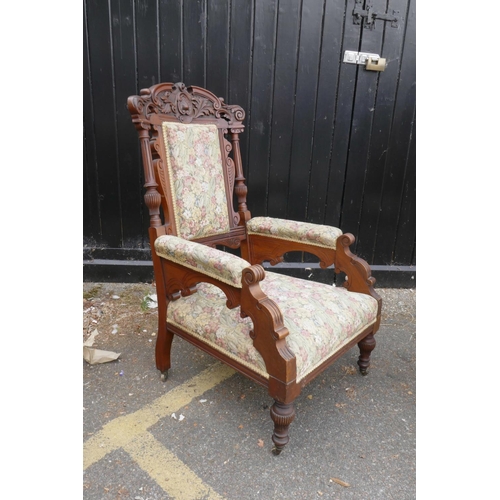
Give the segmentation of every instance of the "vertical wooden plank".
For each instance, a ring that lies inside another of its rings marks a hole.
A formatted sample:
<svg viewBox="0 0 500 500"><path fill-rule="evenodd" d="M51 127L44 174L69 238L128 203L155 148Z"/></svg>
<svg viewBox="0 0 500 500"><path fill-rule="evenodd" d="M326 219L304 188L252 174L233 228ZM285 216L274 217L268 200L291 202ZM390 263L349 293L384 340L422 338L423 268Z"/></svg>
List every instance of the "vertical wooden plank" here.
<svg viewBox="0 0 500 500"><path fill-rule="evenodd" d="M392 14L393 10L399 11L398 16L400 20L396 29L386 22L384 38L381 54L387 61L387 67L379 78L374 110L373 124L367 162L363 203L361 211L359 229L357 235L357 249L370 263L375 263L373 252L374 251L377 223L380 212L381 197L385 163L389 147L389 141L396 97L397 87L400 69L402 45L404 38L408 0L389 0L387 11Z"/></svg>
<svg viewBox="0 0 500 500"><path fill-rule="evenodd" d="M116 128L118 140L117 147L117 156L120 173L120 188L123 246L135 248L143 246L146 233L142 230L143 226L143 205L141 165L137 143L137 133L130 120L130 114L127 108L127 98L137 91L135 56L134 23L134 9L133 0L111 0L112 38L115 85Z"/></svg>
<svg viewBox="0 0 500 500"><path fill-rule="evenodd" d="M160 1L159 6L160 56L160 82L179 82L183 80L182 61L182 46L183 42L182 23L182 0L170 0L166 1Z"/></svg>
<svg viewBox="0 0 500 500"><path fill-rule="evenodd" d="M229 39L229 0L218 0L214 1L209 1L207 7L207 53L206 84L208 89L219 97L223 97L228 102L228 89Z"/></svg>
<svg viewBox="0 0 500 500"><path fill-rule="evenodd" d="M257 0L255 6L254 41L252 72L252 86L250 109L251 121L246 130L246 134L249 138L248 155L248 164L246 173L248 188L248 204L253 216L262 216L266 214L270 148L271 118L273 87L275 41L277 25L277 8L278 0Z"/></svg>
<svg viewBox="0 0 500 500"><path fill-rule="evenodd" d="M99 198L97 172L96 145L96 140L94 132L94 123L92 93L92 76L90 68L90 60L88 34L87 1L84 1L83 50L83 106L84 128L84 196L83 200L84 204L83 230L85 243L93 246L100 237L101 233L99 207Z"/></svg>
<svg viewBox="0 0 500 500"><path fill-rule="evenodd" d="M137 34L136 38L137 42L137 63L138 85L139 89L146 88L159 83L159 63L158 44L159 36L158 31L157 2L149 0L135 0L135 10L136 28Z"/></svg>
<svg viewBox="0 0 500 500"><path fill-rule="evenodd" d="M328 181L327 203L325 215L325 223L336 227L340 226L342 203L347 161L348 147L351 127L355 86L358 69L357 65L341 63L336 104L331 157L330 164L330 173ZM354 0L348 0L345 13L342 49L342 58L345 50L359 50L361 25L354 25L352 15L354 7Z"/></svg>
<svg viewBox="0 0 500 500"><path fill-rule="evenodd" d="M286 218L289 172L292 137L292 125L295 101L295 88L298 45L300 25L300 14L301 0L281 1L279 5L274 83L273 109L270 165L268 185L268 206L267 211L269 216L281 218Z"/></svg>
<svg viewBox="0 0 500 500"><path fill-rule="evenodd" d="M365 185L366 167L370 142L375 105L375 97L379 78L386 77L384 73L365 70L364 66L359 66L357 77L350 135L348 155L340 223L343 231L358 234L361 209ZM361 46L360 51L377 54L381 53L382 43L385 25L384 21L379 20L374 22L373 29L362 28L361 37ZM386 0L372 0L372 8L374 12L385 12L386 6ZM365 259L368 256L359 254Z"/></svg>
<svg viewBox="0 0 500 500"><path fill-rule="evenodd" d="M87 149L85 127L85 123L84 121L83 142L83 168L84 166L83 175L83 206L84 210L83 219L83 234L91 237L92 231L92 226L91 222L92 208L90 200L90 187L88 171L89 169L89 162L88 160Z"/></svg>
<svg viewBox="0 0 500 500"><path fill-rule="evenodd" d="M96 141L96 153L97 179L99 192L101 225L102 232L97 242L99 244L116 248L120 247L122 242L118 167L116 155L117 142L114 116L115 112L114 101L110 23L108 3L96 0L92 0L87 3L90 68L93 79L92 93L93 97L93 124Z"/></svg>
<svg viewBox="0 0 500 500"><path fill-rule="evenodd" d="M205 56L206 4L206 0L185 0L183 3L183 53L184 83L188 86L192 85L205 87Z"/></svg>
<svg viewBox="0 0 500 500"><path fill-rule="evenodd" d="M394 259L395 235L394 228L397 224L403 194L404 178L404 167L406 162L408 147L408 142L411 132L415 106L415 85L416 79L415 56L415 0L410 0L402 58L400 75L398 86L393 120L383 179L383 188L374 254L378 264L392 264Z"/></svg>
<svg viewBox="0 0 500 500"><path fill-rule="evenodd" d="M415 117L414 118L407 158L403 194L399 215L397 235L394 253L394 263L404 265L413 261L414 254L414 240L416 232L416 138L415 134L416 130Z"/></svg>
<svg viewBox="0 0 500 500"><path fill-rule="evenodd" d="M331 148L336 96L337 96L339 71L342 59L342 43L345 9L345 5L335 0L326 0L324 13L318 88L311 168L309 186L307 213L307 221L317 223L324 223Z"/></svg>
<svg viewBox="0 0 500 500"><path fill-rule="evenodd" d="M318 81L318 74L324 2L315 0L303 0L297 73L296 102L293 123L290 172L286 218L293 220L305 221L306 215L308 189L314 129L314 122Z"/></svg>
<svg viewBox="0 0 500 500"><path fill-rule="evenodd" d="M248 126L251 118L250 115L249 105L251 98L250 73L252 58L253 16L253 2L248 0L231 0L231 18L229 68L228 103L237 104L243 107L246 112L245 124ZM242 158L247 159L248 134L243 134L240 139L240 145Z"/></svg>
<svg viewBox="0 0 500 500"><path fill-rule="evenodd" d="M136 50L137 72L138 89L148 88L153 85L159 83L159 68L160 64L159 53L159 42L157 6L157 2L152 0L134 0L135 6L136 42ZM141 231L142 235L148 235L149 217L143 215L143 227ZM141 210L145 211L143 200L141 206ZM136 137L135 144L139 143ZM141 194L143 194L142 185L141 187Z"/></svg>

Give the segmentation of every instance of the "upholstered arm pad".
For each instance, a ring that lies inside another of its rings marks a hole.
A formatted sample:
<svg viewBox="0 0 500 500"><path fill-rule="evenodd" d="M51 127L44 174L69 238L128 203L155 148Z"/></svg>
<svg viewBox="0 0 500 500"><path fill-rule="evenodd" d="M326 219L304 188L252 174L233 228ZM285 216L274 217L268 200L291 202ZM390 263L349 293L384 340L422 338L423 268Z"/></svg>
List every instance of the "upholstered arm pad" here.
<svg viewBox="0 0 500 500"><path fill-rule="evenodd" d="M249 220L246 225L248 235L254 234L263 236L267 236L300 243L304 243L320 247L336 249L336 239L342 235L342 231L336 227L324 225L293 221L268 217L256 217Z"/></svg>
<svg viewBox="0 0 500 500"><path fill-rule="evenodd" d="M157 238L154 245L156 253L161 257L204 274L225 283L238 288L242 288L242 271L252 264L241 258L208 246L170 235L164 235Z"/></svg>

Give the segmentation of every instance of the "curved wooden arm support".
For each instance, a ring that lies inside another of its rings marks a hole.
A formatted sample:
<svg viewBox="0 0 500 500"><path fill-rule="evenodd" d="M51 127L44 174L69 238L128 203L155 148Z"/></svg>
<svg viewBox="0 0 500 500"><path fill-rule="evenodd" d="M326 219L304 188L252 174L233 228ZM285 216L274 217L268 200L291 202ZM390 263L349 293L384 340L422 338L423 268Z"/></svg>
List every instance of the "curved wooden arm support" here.
<svg viewBox="0 0 500 500"><path fill-rule="evenodd" d="M304 242L297 242L274 237L255 234L248 234L247 238L249 247L250 261L253 264L261 264L265 261L269 261L271 265L275 265L283 261L283 255L288 252L295 251L302 251L310 253L316 256L320 259L320 268L326 268L335 263L335 250L331 248L322 247Z"/></svg>
<svg viewBox="0 0 500 500"><path fill-rule="evenodd" d="M165 292L168 301L176 300L182 296L189 296L197 291L197 284L203 282L209 283L216 286L222 290L227 297L226 306L231 309L239 306L241 302L241 289L232 286L202 273L160 257L159 257L163 271Z"/></svg>
<svg viewBox="0 0 500 500"><path fill-rule="evenodd" d="M352 291L370 295L376 299L379 307L378 313L380 316L381 304L381 298L375 291L373 287L376 281L371 275L371 271L370 267L366 261L358 257L351 252L349 248L355 241L355 237L350 233L345 233L337 239L336 244L335 273L344 272L346 275L346 280L343 286Z"/></svg>
<svg viewBox="0 0 500 500"><path fill-rule="evenodd" d="M263 357L269 377L269 393L276 399L284 403L292 402L295 397L296 361L295 356L289 349L284 338L289 334L288 330L284 325L283 316L277 304L265 295L259 284L265 277L265 272L261 265L253 265L243 270L241 297L241 313L243 317L249 316L253 322L254 328L250 334L253 340L253 345Z"/></svg>

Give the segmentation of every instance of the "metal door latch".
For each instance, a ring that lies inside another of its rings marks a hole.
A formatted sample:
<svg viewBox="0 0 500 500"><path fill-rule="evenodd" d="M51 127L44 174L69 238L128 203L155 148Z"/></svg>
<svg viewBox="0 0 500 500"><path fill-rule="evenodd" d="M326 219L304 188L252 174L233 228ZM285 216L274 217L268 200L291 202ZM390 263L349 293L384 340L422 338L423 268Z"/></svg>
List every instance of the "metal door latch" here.
<svg viewBox="0 0 500 500"><path fill-rule="evenodd" d="M353 51L346 50L344 56L343 62L347 63L364 65L367 70L376 71L384 71L386 67L386 59L381 57L377 54Z"/></svg>
<svg viewBox="0 0 500 500"><path fill-rule="evenodd" d="M390 27L397 28L399 19L395 14L399 14L399 10L393 10L392 14L386 13L373 12L373 7L371 4L371 0L355 0L355 4L353 12L353 24L359 25L363 22L364 27L368 29L374 29L376 20L379 20L392 23Z"/></svg>

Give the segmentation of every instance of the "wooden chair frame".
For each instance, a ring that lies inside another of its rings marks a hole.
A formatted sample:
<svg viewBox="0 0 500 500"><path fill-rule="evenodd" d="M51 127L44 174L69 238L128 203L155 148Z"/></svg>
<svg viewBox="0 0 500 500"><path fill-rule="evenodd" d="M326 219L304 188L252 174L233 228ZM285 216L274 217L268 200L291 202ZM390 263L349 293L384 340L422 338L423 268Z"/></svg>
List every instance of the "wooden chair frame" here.
<svg viewBox="0 0 500 500"><path fill-rule="evenodd" d="M165 380L171 364L170 355L173 336L178 335L268 389L268 393L274 400L270 413L274 424L273 441L275 454L279 454L288 441L288 429L295 416L294 401L305 386L343 354L357 344L360 350L358 364L362 375L367 373L371 353L375 346L374 336L380 325L381 300L373 287L375 282L367 263L349 250L354 241L354 235L344 234L337 239L336 248L324 248L304 242L289 241L256 234L247 234L246 223L252 218L246 203L247 193L239 145L239 134L243 132L245 113L241 107L227 104L208 90L195 86L187 87L182 83L162 83L140 91L140 95L128 97L128 107L139 135L145 178L145 202L149 210L150 222L149 234L158 300L158 336L156 346L156 365ZM219 245L241 250L241 256L251 264L243 272L241 289L224 283L202 273L160 257L155 250L154 241L162 235L177 235L166 165L165 151L162 135L162 124L166 121L189 123L215 124L219 131L228 209L230 217L230 229L227 233L193 240L214 248ZM295 356L287 346L285 339L288 334L281 311L274 301L263 293L259 282L265 279L265 272L261 264L265 261L275 264L283 260L283 255L291 251L309 252L319 257L322 269L334 265L336 273L346 273L346 290L370 295L378 301L378 313L376 322L361 332L346 345L297 383ZM172 325L167 325L167 311L169 302L196 292L197 283L210 283L220 288L227 297L227 308L239 307L242 317L249 316L255 325L251 335L255 347L264 359L269 378L265 378L241 363Z"/></svg>

